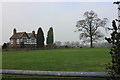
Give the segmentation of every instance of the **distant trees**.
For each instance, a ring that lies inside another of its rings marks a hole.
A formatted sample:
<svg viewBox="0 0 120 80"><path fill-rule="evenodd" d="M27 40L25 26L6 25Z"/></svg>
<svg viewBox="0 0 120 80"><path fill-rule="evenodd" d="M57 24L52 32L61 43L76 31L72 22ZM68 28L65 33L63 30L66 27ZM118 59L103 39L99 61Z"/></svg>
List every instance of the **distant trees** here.
<svg viewBox="0 0 120 80"><path fill-rule="evenodd" d="M42 28L40 27L37 32L37 48L43 48L44 46L44 34Z"/></svg>
<svg viewBox="0 0 120 80"><path fill-rule="evenodd" d="M55 45L58 47L62 46L62 42L60 41L55 41Z"/></svg>
<svg viewBox="0 0 120 80"><path fill-rule="evenodd" d="M76 28L77 26L77 31L81 32L80 33L80 40L83 40L85 42L90 42L90 47L93 47L93 42L98 42L96 41L100 39L104 36L101 34L100 33L98 30L100 26L101 27L105 28L105 26L107 23L108 19L106 18L105 17L102 21L100 18L99 19L96 13L92 11L88 12L87 10L84 14L85 19L83 20L81 20L77 21Z"/></svg>
<svg viewBox="0 0 120 80"><path fill-rule="evenodd" d="M66 42L64 42L64 46L70 46L70 42L68 41Z"/></svg>
<svg viewBox="0 0 120 80"><path fill-rule="evenodd" d="M77 41L71 41L73 42L68 41L66 42L64 42L64 46L73 47L80 47L81 46L79 42Z"/></svg>

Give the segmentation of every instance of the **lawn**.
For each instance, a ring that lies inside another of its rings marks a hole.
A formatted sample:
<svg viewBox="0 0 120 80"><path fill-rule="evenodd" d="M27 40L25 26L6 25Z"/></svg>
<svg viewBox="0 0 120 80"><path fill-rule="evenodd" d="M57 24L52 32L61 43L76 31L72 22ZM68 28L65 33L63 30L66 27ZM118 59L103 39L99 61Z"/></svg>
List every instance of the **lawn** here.
<svg viewBox="0 0 120 80"><path fill-rule="evenodd" d="M32 70L49 71L72 71L89 72L105 72L105 64L109 62L110 62L110 55L108 54L109 52L109 48L73 48L69 49L63 49L47 50L43 50L25 51L7 52L3 52L2 55L2 65L3 69L8 69L25 70ZM6 75L3 75L3 77L6 77Z"/></svg>

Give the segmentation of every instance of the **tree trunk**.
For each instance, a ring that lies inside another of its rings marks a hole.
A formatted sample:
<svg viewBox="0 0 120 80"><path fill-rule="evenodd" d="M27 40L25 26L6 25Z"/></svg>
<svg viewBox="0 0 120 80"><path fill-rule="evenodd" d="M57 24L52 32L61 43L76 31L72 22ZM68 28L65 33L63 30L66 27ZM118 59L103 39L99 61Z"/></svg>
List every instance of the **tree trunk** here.
<svg viewBox="0 0 120 80"><path fill-rule="evenodd" d="M93 47L92 35L90 37L90 48L94 48Z"/></svg>
<svg viewBox="0 0 120 80"><path fill-rule="evenodd" d="M92 35L91 23L93 22L90 22L90 48L93 48L93 44Z"/></svg>

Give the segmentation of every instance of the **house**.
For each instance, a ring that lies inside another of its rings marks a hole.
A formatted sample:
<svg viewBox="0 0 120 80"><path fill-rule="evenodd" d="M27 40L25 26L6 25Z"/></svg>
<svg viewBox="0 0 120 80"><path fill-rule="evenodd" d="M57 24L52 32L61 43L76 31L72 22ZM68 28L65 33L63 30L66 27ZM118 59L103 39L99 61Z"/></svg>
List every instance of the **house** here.
<svg viewBox="0 0 120 80"><path fill-rule="evenodd" d="M21 44L28 45L36 45L36 36L35 31L30 32L32 33L21 32L17 32L17 31L14 27L13 32L13 34L10 38L10 44L13 46L21 46Z"/></svg>

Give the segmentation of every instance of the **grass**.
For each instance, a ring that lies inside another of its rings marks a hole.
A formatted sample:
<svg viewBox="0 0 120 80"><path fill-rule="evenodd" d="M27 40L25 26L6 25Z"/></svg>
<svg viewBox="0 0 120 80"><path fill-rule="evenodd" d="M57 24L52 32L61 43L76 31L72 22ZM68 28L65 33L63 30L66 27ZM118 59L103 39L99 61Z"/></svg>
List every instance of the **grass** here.
<svg viewBox="0 0 120 80"><path fill-rule="evenodd" d="M64 49L46 50L41 50L29 51L25 51L7 52L3 52L2 57L3 61L2 59L3 64L2 65L3 69L8 69L25 70L33 70L50 71L73 71L90 72L105 72L105 64L109 62L110 62L110 55L108 54L109 50L108 48L73 48L69 49ZM6 75L3 75L3 77L6 77Z"/></svg>

